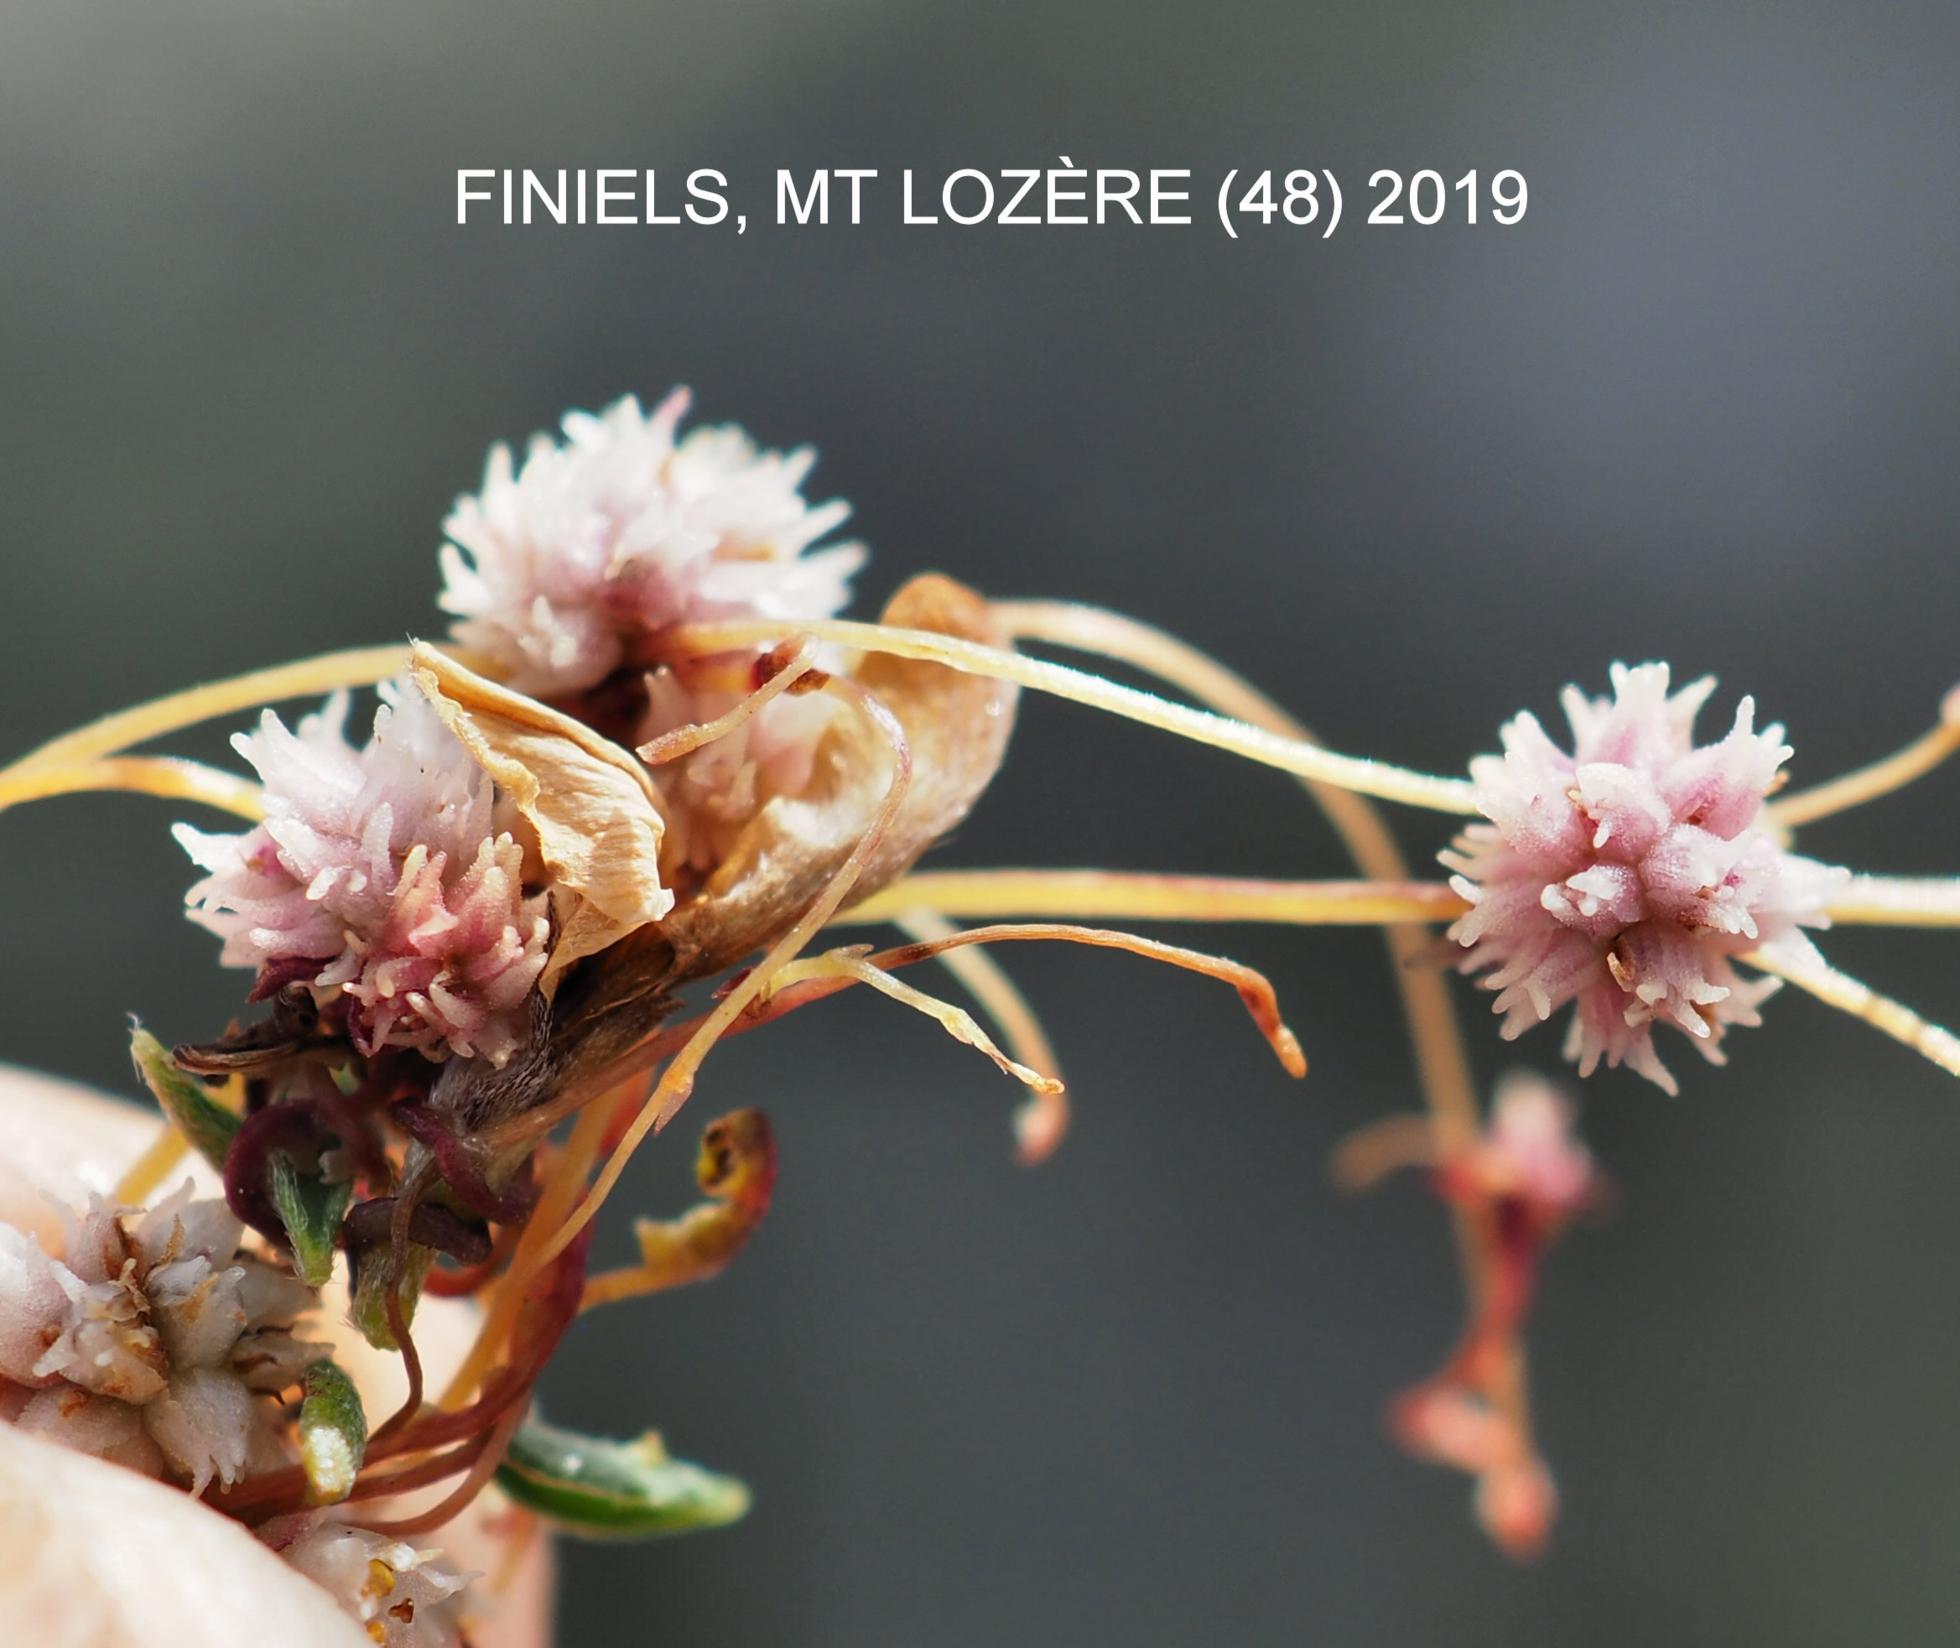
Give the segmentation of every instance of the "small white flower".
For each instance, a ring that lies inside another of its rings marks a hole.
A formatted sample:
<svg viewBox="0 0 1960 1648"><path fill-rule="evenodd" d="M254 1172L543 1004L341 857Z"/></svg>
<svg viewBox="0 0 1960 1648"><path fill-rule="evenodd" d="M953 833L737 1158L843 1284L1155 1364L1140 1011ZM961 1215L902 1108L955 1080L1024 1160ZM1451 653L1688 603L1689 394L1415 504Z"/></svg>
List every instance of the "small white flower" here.
<svg viewBox="0 0 1960 1648"><path fill-rule="evenodd" d="M462 1607L469 1577L454 1570L437 1552L424 1550L345 1524L325 1520L309 1530L280 1553L289 1564L324 1588L384 1648L448 1648L459 1640Z"/></svg>

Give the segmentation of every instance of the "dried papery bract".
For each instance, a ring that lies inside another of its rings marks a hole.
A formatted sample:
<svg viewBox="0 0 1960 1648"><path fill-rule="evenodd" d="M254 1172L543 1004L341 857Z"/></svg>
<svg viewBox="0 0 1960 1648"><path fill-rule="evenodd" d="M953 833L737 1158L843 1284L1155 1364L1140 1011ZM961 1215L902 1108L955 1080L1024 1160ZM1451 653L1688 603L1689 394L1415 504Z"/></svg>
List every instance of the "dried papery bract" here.
<svg viewBox="0 0 1960 1648"><path fill-rule="evenodd" d="M518 1287L569 1243L596 1212L633 1148L684 1100L706 1051L766 985L773 968L790 959L876 862L885 877L899 873L978 798L999 762L1011 720L1011 696L981 683L968 684L960 701L917 668L882 679L882 696L850 682L858 715L838 720L820 748L815 777L803 796L772 800L745 829L737 856L640 943L621 945L605 965L586 969L576 992L560 996L532 1054L508 1071L452 1066L433 1095L437 1107L480 1131L520 1115L552 1097L594 1099L629 1075L633 1057L672 1010L672 991L691 978L712 975L767 943L771 951L681 1047L611 1153L597 1185L574 1207L559 1213L550 1184L545 1194L557 1223L526 1234L503 1289ZM929 604L948 621L984 622L984 602L943 580L926 580L901 591L894 601ZM913 729L931 749L968 734L923 798L911 794ZM934 726L930 717L949 713L949 705L972 708L957 727ZM494 1303L484 1345L492 1348L508 1314Z"/></svg>
<svg viewBox="0 0 1960 1648"><path fill-rule="evenodd" d="M646 768L634 756L564 715L477 675L420 642L411 649L414 679L446 726L529 824L549 878L555 931L549 960L537 982L548 998L566 968L667 915L674 897L660 882L659 861L664 825Z"/></svg>
<svg viewBox="0 0 1960 1648"><path fill-rule="evenodd" d="M801 633L703 646L690 625L834 612L859 552L849 545L804 554L842 515L802 503L803 458L760 453L732 430L675 439L679 402L648 419L629 402L537 449L524 474L494 469L485 498L458 511L449 594L481 656L416 645L361 747L344 737L345 692L291 731L273 715L239 745L261 783L120 749L235 704L238 682L180 695L46 746L0 777L0 803L102 786L206 802L256 821L243 837L185 836L207 874L191 901L256 976L267 1017L174 1053L139 1035L143 1075L223 1169L230 1205L317 1286L346 1254L357 1321L372 1343L400 1348L409 1387L397 1413L370 1432L357 1390L330 1362L310 1360L303 1395L273 1428L298 1459L212 1457L227 1514L278 1525L309 1500L353 1504L447 1483L435 1505L316 1543L350 1574L375 1538L420 1536L474 1496L522 1428L528 1391L580 1304L673 1285L720 1268L761 1218L773 1170L760 1117L740 1116L709 1129L708 1205L671 1224L642 1224L640 1264L585 1284L590 1222L634 1147L673 1118L720 1036L782 1016L792 993L863 982L927 1013L1052 1100L1062 1092L1033 1016L970 945L1033 936L1128 949L1231 981L1290 1069L1303 1063L1262 977L1211 958L1115 933L1062 926L960 933L914 919L925 940L885 959L838 952L791 969L844 900L877 892L964 817L1000 765L1019 686L933 654L871 648L846 671L843 650ZM745 1493L646 1449L604 1479L569 1471L553 1486L584 1507L624 1486L640 1528L710 1526L740 1512ZM440 1407L426 1406L410 1315L423 1276L446 1255L445 1284L488 1291L486 1336ZM1011 659L984 600L947 579L924 577L899 591L878 630ZM129 1380L207 1371L180 1345L147 1357L144 1314L181 1329L154 1287L148 1305L107 1302L84 1326ZM1041 1068L1003 1053L970 1016L893 977L888 967L948 954ZM389 649L302 663L251 678L263 695L378 681ZM684 1037L662 1038L681 989L758 955ZM403 1595L420 1557L368 1554L365 1572ZM1061 1111L1049 1104L1021 1129L1029 1155L1053 1146ZM522 1128L582 1109L564 1146ZM199 1077L224 1076L239 1090L241 1113L220 1104ZM435 1593L417 1599L431 1638L449 1634ZM110 1399L141 1405L133 1383Z"/></svg>
<svg viewBox="0 0 1960 1648"><path fill-rule="evenodd" d="M622 1134L592 1188L542 1252L539 1263L547 1262L579 1236L616 1184L637 1145L669 1123L691 1094L699 1069L721 1036L765 990L775 973L798 954L852 890L902 813L914 764L904 730L891 712L859 683L838 681L831 684L848 695L852 704L885 745L887 754L885 792L877 807L864 822L855 843L795 921L777 937L759 961L726 991L721 1001L667 1064L638 1116Z"/></svg>
<svg viewBox="0 0 1960 1648"><path fill-rule="evenodd" d="M783 924L783 912L806 908L856 846L883 792L888 759L880 738L862 717L841 717L818 749L814 774L801 795L776 799L757 816L698 895L678 910L667 926L684 976L712 975L756 949ZM961 822L997 773L1013 729L1018 691L1011 685L916 661L872 655L861 661L852 678L895 717L912 755L913 776L899 809L852 887L853 898L868 897L903 874L929 847ZM882 623L990 645L1001 638L984 598L949 579L931 574L907 582L888 602Z"/></svg>
<svg viewBox="0 0 1960 1648"><path fill-rule="evenodd" d="M530 1134L529 1111L544 1125L616 1080L637 1060L676 1055L631 1126L625 1128L595 1187L541 1246L528 1236L512 1266L513 1279L544 1262L585 1223L615 1182L627 1152L685 1098L707 1045L743 1024L781 982L794 992L808 987L783 970L838 900L895 877L969 808L996 768L1011 726L1013 690L927 661L868 659L850 683L866 711L848 735L838 722L821 747L813 781L802 795L770 802L740 839L736 853L697 891L684 897L645 944L628 944L556 1002L545 1061L551 1098L541 1110L514 1085L535 1072L457 1067L438 1088L437 1103L514 1142ZM1293 1067L1300 1062L1261 978L1188 953L1118 935L1047 927L997 935L1112 943L1232 978ZM986 603L944 579L921 579L898 593L888 617L991 637ZM717 973L767 942L771 950L702 1023L653 1040L667 992L682 979ZM894 730L902 735L913 782L895 791L891 777ZM944 948L930 944L900 959L920 960ZM958 945L996 935L957 935Z"/></svg>
<svg viewBox="0 0 1960 1648"><path fill-rule="evenodd" d="M865 835L887 800L893 771L890 738L869 714L839 716L819 746L811 781L800 795L777 797L757 812L716 874L678 901L662 920L628 936L567 978L522 1054L500 1070L476 1061L451 1064L437 1081L431 1103L470 1131L482 1131L549 1102L563 1113L622 1080L636 1054L674 1011L674 993L689 981L714 976L775 942L805 918L855 852L864 855L845 892L863 896L896 877L971 808L996 772L1012 729L1014 689L924 665L880 661L854 680L896 727L916 778L905 786L875 841L865 848ZM913 621L990 634L985 601L948 579L917 578L895 594L889 610Z"/></svg>

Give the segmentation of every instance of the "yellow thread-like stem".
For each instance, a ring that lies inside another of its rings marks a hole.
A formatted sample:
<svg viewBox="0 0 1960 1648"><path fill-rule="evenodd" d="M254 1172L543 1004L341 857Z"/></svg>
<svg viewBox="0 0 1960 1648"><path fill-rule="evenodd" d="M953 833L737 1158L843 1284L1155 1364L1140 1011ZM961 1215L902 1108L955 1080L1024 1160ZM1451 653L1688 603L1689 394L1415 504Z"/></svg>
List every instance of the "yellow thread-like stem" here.
<svg viewBox="0 0 1960 1648"><path fill-rule="evenodd" d="M45 743L0 771L0 781L42 767L69 766L106 756L206 720L282 700L329 692L337 688L371 685L395 675L405 666L408 654L405 644L342 651L275 666L187 689L111 715Z"/></svg>
<svg viewBox="0 0 1960 1648"><path fill-rule="evenodd" d="M1960 878L1915 878L1857 875L1826 908L1833 923L1922 927L1960 927Z"/></svg>
<svg viewBox="0 0 1960 1648"><path fill-rule="evenodd" d="M1960 720L1948 719L1893 755L1813 788L1770 803L1766 809L1767 818L1776 825L1791 828L1813 822L1879 798L1910 783L1932 771L1960 749Z"/></svg>
<svg viewBox="0 0 1960 1648"><path fill-rule="evenodd" d="M769 988L759 1000L801 981L829 977L849 977L934 1020L954 1039L981 1052L1002 1071L1036 1091L1059 1092L1062 1083L1005 1055L968 1012L910 985L867 961L862 953L844 950L786 964L772 977Z"/></svg>
<svg viewBox="0 0 1960 1648"><path fill-rule="evenodd" d="M1245 679L1188 644L1140 621L1097 608L1057 602L1013 601L992 604L995 618L1015 637L1073 647L1144 670L1220 712L1289 739L1315 743L1313 733ZM1465 1148L1479 1127L1480 1111L1463 1041L1445 978L1425 962L1431 938L1414 926L1392 924L1384 932L1416 1054L1422 1085L1448 1150ZM1378 810L1362 795L1308 778L1301 781L1365 876L1394 884L1409 880L1408 863ZM1481 1286L1481 1271L1465 1252L1473 1293Z"/></svg>
<svg viewBox="0 0 1960 1648"><path fill-rule="evenodd" d="M838 922L880 921L921 908L970 919L1165 920L1331 925L1435 924L1454 920L1470 907L1443 883L1303 882L1086 870L1003 869L915 873L837 917Z"/></svg>
<svg viewBox="0 0 1960 1648"><path fill-rule="evenodd" d="M1001 923L955 931L948 937L880 951L868 958L874 965L891 970L965 946L1009 942L1063 942L1119 950L1231 984L1283 1066L1295 1079L1306 1075L1306 1057L1291 1029L1284 1023L1272 985L1264 975L1242 963L1123 931L1052 922Z"/></svg>
<svg viewBox="0 0 1960 1648"><path fill-rule="evenodd" d="M1315 743L1314 734L1249 682L1189 644L1142 622L1095 607L1044 601L994 602L994 616L1012 636L1087 651L1149 672L1215 710L1287 739ZM1480 1127L1480 1109L1458 1020L1444 978L1426 961L1431 938L1416 925L1398 924L1383 928L1439 1149L1449 1154L1467 1148ZM1363 793L1302 775L1303 786L1329 821L1363 874L1383 883L1408 881L1407 862L1381 815ZM1481 1311L1492 1285L1495 1234L1486 1215L1463 1205L1452 1216L1472 1315ZM1490 1397L1508 1417L1524 1449L1532 1447L1527 1369L1522 1346L1515 1343L1492 1383ZM1474 811L1474 796L1466 786L1461 811Z"/></svg>
<svg viewBox="0 0 1960 1648"><path fill-rule="evenodd" d="M1818 999L1857 1018L1918 1053L1948 1073L1960 1077L1960 1038L1926 1019L1907 1006L1868 987L1860 981L1824 963L1766 948L1744 956L1747 963L1784 979Z"/></svg>
<svg viewBox="0 0 1960 1648"><path fill-rule="evenodd" d="M453 1412L467 1403L498 1356L522 1302L525 1283L542 1267L535 1252L574 1204L600 1152L616 1102L624 1099L628 1088L645 1085L647 1078L636 1075L581 1111L565 1144L556 1152L546 1172L539 1200L522 1234L511 1264L492 1292L481 1327L469 1353L443 1392L438 1405Z"/></svg>
<svg viewBox="0 0 1960 1648"><path fill-rule="evenodd" d="M766 704L797 684L814 666L818 649L816 641L804 637L775 674L760 687L748 692L735 706L720 716L706 722L686 724L640 745L636 753L650 765L661 765L677 759L738 729Z"/></svg>
<svg viewBox="0 0 1960 1648"><path fill-rule="evenodd" d="M167 757L117 757L108 759L67 762L21 770L17 766L0 775L0 813L16 805L61 795L105 791L135 793L202 804L256 823L263 817L263 794L258 783L198 763Z"/></svg>
<svg viewBox="0 0 1960 1648"><path fill-rule="evenodd" d="M188 1143L178 1131L166 1121L162 1129L142 1154L121 1177L115 1187L114 1198L120 1205L141 1206L189 1151Z"/></svg>
<svg viewBox="0 0 1960 1648"><path fill-rule="evenodd" d="M910 779L911 757L902 728L887 708L858 684L840 677L830 683L873 723L888 740L892 754L892 775L879 809L847 859L807 911L721 1001L665 1069L647 1101L579 1205L543 1246L532 1266L533 1273L556 1258L594 1216L615 1187L633 1153L650 1134L665 1126L691 1093L698 1068L726 1030L767 989L774 974L798 955L813 935L830 919L879 845L901 805Z"/></svg>
<svg viewBox="0 0 1960 1648"><path fill-rule="evenodd" d="M744 620L684 625L672 632L672 646L688 652L710 654L807 633L822 641L853 649L938 663L963 672L1008 681L1127 718L1302 777L1413 806L1457 814L1476 812L1473 789L1466 781L1421 774L1376 761L1339 754L1220 715L1191 708L1066 667L970 641L926 631L843 620L781 622Z"/></svg>

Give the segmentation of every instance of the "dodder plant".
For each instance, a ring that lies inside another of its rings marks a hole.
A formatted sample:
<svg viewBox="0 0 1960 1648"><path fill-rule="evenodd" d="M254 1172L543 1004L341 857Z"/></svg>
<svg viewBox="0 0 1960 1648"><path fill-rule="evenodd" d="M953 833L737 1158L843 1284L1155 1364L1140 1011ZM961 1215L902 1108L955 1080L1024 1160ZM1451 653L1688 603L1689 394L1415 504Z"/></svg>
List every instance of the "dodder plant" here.
<svg viewBox="0 0 1960 1648"><path fill-rule="evenodd" d="M1888 762L1817 791L1768 802L1789 751L1743 704L1724 739L1697 746L1691 728L1708 683L1670 694L1666 668L1615 669L1610 700L1568 693L1569 752L1523 715L1465 782L1333 754L1238 678L1158 631L1091 609L992 601L937 575L904 585L876 624L836 619L863 550L827 541L846 511L801 497L811 455L763 453L734 427L682 433L682 394L646 415L632 399L491 459L482 489L449 518L443 561L450 641L328 655L179 694L57 739L0 771L0 806L81 789L128 789L240 815L242 834L178 833L200 870L189 911L252 976L257 1017L171 1051L139 1029L134 1057L173 1128L54 1254L0 1231L0 1400L13 1422L200 1492L330 1588L381 1642L449 1641L467 1602L455 1575L407 1542L439 1527L493 1479L540 1519L596 1535L713 1527L743 1513L742 1486L639 1443L568 1436L530 1412L535 1380L581 1310L715 1275L765 1216L777 1166L766 1118L740 1109L703 1130L698 1208L637 1226L638 1263L591 1274L592 1221L634 1151L680 1112L716 1043L859 984L927 1013L1031 1089L1016 1129L1029 1162L1060 1141L1067 1109L1046 1037L985 946L1034 938L1124 949L1231 983L1290 1072L1306 1069L1264 978L1234 963L1083 921L1215 919L1383 925L1396 960L1429 1109L1357 1135L1336 1165L1350 1183L1421 1163L1455 1213L1470 1291L1468 1327L1445 1367L1393 1406L1406 1445L1473 1474L1484 1525L1518 1555L1543 1544L1555 1496L1530 1434L1520 1333L1544 1249L1602 1194L1563 1097L1537 1078L1514 1077L1482 1117L1428 927L1446 923L1461 965L1494 990L1507 1037L1571 1005L1570 1058L1630 1066L1672 1090L1653 1037L1672 1028L1713 1059L1782 979L1849 1009L1960 1075L1954 1039L1829 968L1804 933L1835 920L1960 923L1960 885L1855 876L1793 854L1791 829L1917 776L1960 744L1955 718ZM1055 869L914 873L914 861L973 807L1003 759L1022 688L1054 693L1295 774L1329 815L1367 880L1305 883ZM319 1289L344 1261L359 1331L403 1359L408 1399L378 1415L324 1349L297 1336ZM199 720L325 690L328 703L288 728L271 710L234 742L258 781L131 749ZM483 1307L476 1345L444 1389L425 1382L413 1324L421 1294L472 1295ZM1446 855L1449 881L1414 879L1369 797L1472 817ZM1157 674L1194 708L1013 650L1057 643ZM225 1205L173 1200L136 1213L190 1148L223 1172ZM970 1015L899 975L928 958L945 963L995 1021L1005 1049ZM843 920L900 924L904 945L816 947ZM450 1491L418 1515L385 1517L370 1502L446 1482ZM350 688L380 689L368 736L349 739ZM689 1017L686 988L719 978L713 1007Z"/></svg>

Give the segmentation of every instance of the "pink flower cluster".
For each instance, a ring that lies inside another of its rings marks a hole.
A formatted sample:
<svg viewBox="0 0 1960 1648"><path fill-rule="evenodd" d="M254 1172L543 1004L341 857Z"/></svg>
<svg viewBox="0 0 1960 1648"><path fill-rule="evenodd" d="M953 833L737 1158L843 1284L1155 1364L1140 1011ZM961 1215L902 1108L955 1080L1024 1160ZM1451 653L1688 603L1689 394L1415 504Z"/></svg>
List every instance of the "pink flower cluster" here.
<svg viewBox="0 0 1960 1648"><path fill-rule="evenodd" d="M1774 944L1813 954L1799 927L1828 925L1823 909L1847 873L1789 853L1759 824L1762 804L1789 753L1779 725L1755 732L1751 699L1741 700L1732 729L1715 744L1695 745L1692 725L1714 682L1702 680L1671 695L1666 665L1612 668L1612 699L1591 699L1569 687L1562 700L1573 734L1573 751L1561 750L1528 712L1504 727L1502 757L1480 757L1470 768L1486 823L1469 825L1443 859L1456 890L1475 907L1449 930L1465 951L1463 970L1484 973L1509 1039L1568 1003L1576 1008L1565 1051L1588 1074L1601 1062L1626 1064L1670 1092L1677 1086L1652 1046L1654 1025L1668 1024L1686 1033L1710 1062L1722 1063L1721 1037L1728 1026L1758 1024L1757 1009L1779 981L1738 975L1732 959Z"/></svg>
<svg viewBox="0 0 1960 1648"><path fill-rule="evenodd" d="M1490 1202L1507 1198L1528 1211L1535 1227L1548 1231L1597 1198L1601 1187L1591 1155L1577 1135L1573 1102L1547 1079L1516 1072L1500 1082L1485 1126L1462 1156L1442 1166L1445 1193Z"/></svg>
<svg viewBox="0 0 1960 1648"><path fill-rule="evenodd" d="M524 1003L545 964L551 934L545 894L524 892L524 852L517 838L497 824L493 785L412 684L385 686L369 742L357 750L343 735L349 701L343 692L290 730L269 710L255 732L232 740L264 781L264 824L240 835L209 835L180 824L176 837L206 874L186 895L192 918L224 939L223 962L259 971L258 994L299 982L323 1008L340 1007L355 1046L370 1054L388 1047L416 1048L433 1059L452 1054L503 1061L518 1044L526 1026Z"/></svg>
<svg viewBox="0 0 1960 1648"><path fill-rule="evenodd" d="M659 633L676 623L733 617L804 618L834 615L848 600L850 578L865 558L861 545L842 543L805 553L848 516L842 501L811 506L799 491L815 457L808 448L787 454L763 451L736 425L700 428L677 440L689 393L678 389L648 415L630 395L599 414L572 413L563 419L564 440L535 435L520 467L504 444L491 449L481 493L460 499L444 527L442 608L458 618L453 638L489 659L514 689L553 699L595 686L623 665L655 666Z"/></svg>
<svg viewBox="0 0 1960 1648"><path fill-rule="evenodd" d="M635 735L640 742L723 715L753 690L745 668L760 647L721 660L669 658L660 644L666 631L689 620L827 618L842 609L866 552L855 542L813 547L849 515L841 500L813 506L800 493L815 453L763 451L737 426L706 427L678 436L690 396L678 389L649 414L629 395L598 415L574 413L563 419L563 441L534 436L520 468L505 445L492 448L481 493L461 499L446 524L441 605L456 617L454 640L484 657L516 691L560 701L631 667L643 670L646 701ZM765 705L733 733L656 771L655 780L669 806L663 865L709 874L746 821L770 798L802 791L836 706L828 697L782 698Z"/></svg>

